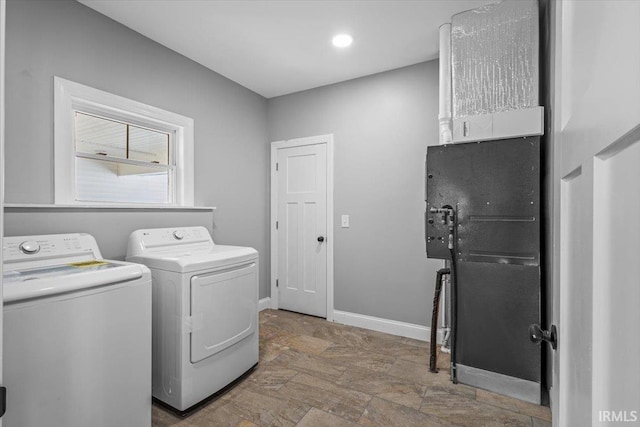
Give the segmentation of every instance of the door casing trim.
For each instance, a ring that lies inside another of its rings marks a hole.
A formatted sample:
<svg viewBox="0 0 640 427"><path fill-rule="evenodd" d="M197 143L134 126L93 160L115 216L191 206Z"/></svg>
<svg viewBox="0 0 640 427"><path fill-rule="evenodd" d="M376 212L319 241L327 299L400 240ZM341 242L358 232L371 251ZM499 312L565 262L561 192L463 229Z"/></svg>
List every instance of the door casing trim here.
<svg viewBox="0 0 640 427"><path fill-rule="evenodd" d="M296 147L309 145L326 144L327 160L327 168L326 172L327 180L327 228L326 237L327 251L326 276L327 280L326 287L326 318L329 322L334 320L334 228L334 207L333 203L334 193L334 151L333 134L322 135L271 142L270 189L270 300L272 309L278 309L278 294L276 286L278 261L277 234L276 225L278 200L277 193L278 185L276 170L277 157L279 149Z"/></svg>

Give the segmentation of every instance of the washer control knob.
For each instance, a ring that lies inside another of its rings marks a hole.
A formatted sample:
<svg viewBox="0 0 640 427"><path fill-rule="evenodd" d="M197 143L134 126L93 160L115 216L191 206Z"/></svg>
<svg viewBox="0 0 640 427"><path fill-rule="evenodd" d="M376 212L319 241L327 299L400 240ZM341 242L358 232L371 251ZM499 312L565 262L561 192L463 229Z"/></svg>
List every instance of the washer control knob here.
<svg viewBox="0 0 640 427"><path fill-rule="evenodd" d="M174 238L178 240L182 240L185 236L185 234L183 231L177 230L178 231L174 231L173 234Z"/></svg>
<svg viewBox="0 0 640 427"><path fill-rule="evenodd" d="M40 250L40 245L35 241L23 241L19 246L19 250L23 253L28 255L38 253Z"/></svg>

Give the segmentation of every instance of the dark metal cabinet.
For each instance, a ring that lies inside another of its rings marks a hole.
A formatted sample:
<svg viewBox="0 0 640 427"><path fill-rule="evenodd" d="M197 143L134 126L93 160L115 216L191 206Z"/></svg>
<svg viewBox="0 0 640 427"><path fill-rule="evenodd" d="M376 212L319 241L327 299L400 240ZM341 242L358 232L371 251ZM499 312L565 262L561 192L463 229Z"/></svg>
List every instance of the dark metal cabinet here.
<svg viewBox="0 0 640 427"><path fill-rule="evenodd" d="M432 258L451 259L451 251L454 255L456 294L455 365L459 381L534 401L539 400L541 377L541 348L529 342L528 325L540 322L541 299L540 236L540 137L528 137L502 140L428 147L426 170L427 213L425 226L427 255ZM455 212L454 243L453 252L447 246L450 229L439 214L431 213L431 208L451 207ZM478 375L487 377L480 385Z"/></svg>

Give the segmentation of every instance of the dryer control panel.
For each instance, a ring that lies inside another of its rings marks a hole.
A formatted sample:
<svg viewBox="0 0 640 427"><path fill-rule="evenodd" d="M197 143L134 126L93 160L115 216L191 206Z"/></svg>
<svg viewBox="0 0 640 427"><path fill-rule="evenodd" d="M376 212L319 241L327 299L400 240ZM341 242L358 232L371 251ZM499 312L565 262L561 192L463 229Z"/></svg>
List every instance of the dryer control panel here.
<svg viewBox="0 0 640 427"><path fill-rule="evenodd" d="M196 245L199 246L215 246L208 231L205 227L196 226L194 227L164 228L152 229L143 229L134 231L129 238L128 256L138 255L144 253L161 251L164 249L176 248L176 246L184 247Z"/></svg>

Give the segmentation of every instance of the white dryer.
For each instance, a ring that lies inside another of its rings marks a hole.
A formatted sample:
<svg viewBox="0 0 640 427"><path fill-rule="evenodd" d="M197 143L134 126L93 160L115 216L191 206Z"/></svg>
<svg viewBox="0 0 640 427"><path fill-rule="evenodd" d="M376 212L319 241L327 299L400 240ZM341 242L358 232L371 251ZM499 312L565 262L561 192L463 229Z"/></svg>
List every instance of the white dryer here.
<svg viewBox="0 0 640 427"><path fill-rule="evenodd" d="M216 245L205 227L186 227L182 228L147 229L137 230L130 235L126 260L147 265L152 271L153 327L153 344L152 385L154 398L183 414L188 413L208 398L214 396L255 367L258 362L258 253L254 248Z"/></svg>
<svg viewBox="0 0 640 427"><path fill-rule="evenodd" d="M114 426L151 426L151 273L145 266L122 262L103 260L95 239L89 234L65 234L21 237L5 237L3 241L4 337L3 383L7 388L7 411L2 419L4 427L37 426L59 427Z"/></svg>

